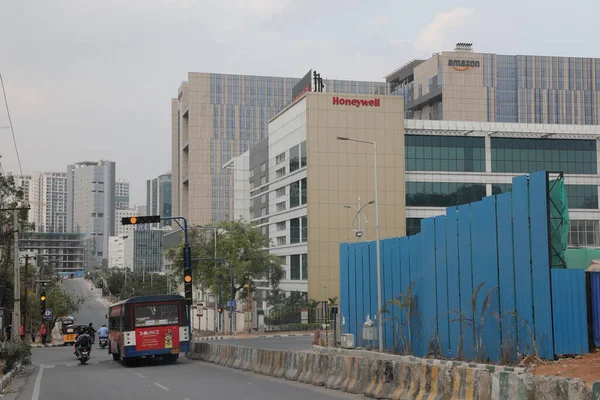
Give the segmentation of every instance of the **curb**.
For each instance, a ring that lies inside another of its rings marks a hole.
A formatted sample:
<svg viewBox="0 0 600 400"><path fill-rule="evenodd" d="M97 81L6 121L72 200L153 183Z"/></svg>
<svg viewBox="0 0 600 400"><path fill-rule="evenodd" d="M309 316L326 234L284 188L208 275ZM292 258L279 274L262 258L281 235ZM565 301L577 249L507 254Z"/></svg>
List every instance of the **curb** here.
<svg viewBox="0 0 600 400"><path fill-rule="evenodd" d="M226 336L218 336L202 337L193 339L194 341L198 341L200 342L204 341L227 340L244 340L260 338L271 338L294 337L311 337L315 334L282 334L278 335L259 335L246 337Z"/></svg>
<svg viewBox="0 0 600 400"><path fill-rule="evenodd" d="M3 393L6 388L12 380L13 379L15 374L16 374L20 371L22 367L22 363L17 363L13 368L13 369L6 374L4 375L0 378L0 393Z"/></svg>
<svg viewBox="0 0 600 400"><path fill-rule="evenodd" d="M529 373L519 373L512 371L490 371L485 368L462 365L426 363L407 359L386 359L360 356L356 352L350 356L337 353L296 352L262 349L222 344L193 341L187 355L189 359L203 361L274 377L286 379L375 398L399 399L476 399L499 400L530 400L534 399L555 400L592 400L592 390L580 379L552 376L536 376Z"/></svg>

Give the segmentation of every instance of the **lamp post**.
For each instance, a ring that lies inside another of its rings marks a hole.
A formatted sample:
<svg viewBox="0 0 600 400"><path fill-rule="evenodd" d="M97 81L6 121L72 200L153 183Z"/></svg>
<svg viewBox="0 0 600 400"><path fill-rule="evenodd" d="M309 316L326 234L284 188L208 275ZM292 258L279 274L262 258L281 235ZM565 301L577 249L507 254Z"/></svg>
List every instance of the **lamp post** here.
<svg viewBox="0 0 600 400"><path fill-rule="evenodd" d="M362 210L367 206L371 204L374 204L374 200L367 203L361 207L360 202L360 196L358 199L358 207L356 207L348 205L344 205L344 208L348 209L352 209L356 211L357 212L351 224L352 227L354 224L354 220L355 222L358 217L358 228L355 233L359 241L360 241L363 234L362 232L361 225L361 220L359 217L359 215L363 217L364 218L366 223L368 224L368 220L364 214L362 214Z"/></svg>
<svg viewBox="0 0 600 400"><path fill-rule="evenodd" d="M353 142L373 145L374 163L374 182L375 200L376 238L376 265L377 281L378 323L378 333L379 351L383 353L383 332L382 305L381 272L380 249L380 230L379 213L378 190L377 150L377 145L375 141L367 141L345 137L338 136L337 140L351 141Z"/></svg>

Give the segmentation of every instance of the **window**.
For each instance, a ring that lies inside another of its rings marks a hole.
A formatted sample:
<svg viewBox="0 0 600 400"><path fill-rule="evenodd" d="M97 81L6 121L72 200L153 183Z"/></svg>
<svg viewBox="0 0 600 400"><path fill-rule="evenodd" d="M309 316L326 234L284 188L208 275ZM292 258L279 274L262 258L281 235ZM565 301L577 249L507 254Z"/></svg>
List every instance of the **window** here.
<svg viewBox="0 0 600 400"><path fill-rule="evenodd" d="M305 178L301 180L301 198L300 200L303 205L307 203L307 178Z"/></svg>
<svg viewBox="0 0 600 400"><path fill-rule="evenodd" d="M276 173L276 178L280 178L284 176L285 174L285 167L282 168L277 170Z"/></svg>
<svg viewBox="0 0 600 400"><path fill-rule="evenodd" d="M281 197L285 196L286 192L286 188L284 187L283 187L276 190L276 197Z"/></svg>
<svg viewBox="0 0 600 400"><path fill-rule="evenodd" d="M290 255L290 280L307 280L307 254L299 254L295 255Z"/></svg>
<svg viewBox="0 0 600 400"><path fill-rule="evenodd" d="M535 139L500 138L491 138L492 172L516 173L531 172L540 170L561 171L568 174L597 174L596 144L594 140Z"/></svg>
<svg viewBox="0 0 600 400"><path fill-rule="evenodd" d="M569 246L583 246L596 247L600 245L599 235L600 223L598 220L570 220L569 235L568 242Z"/></svg>
<svg viewBox="0 0 600 400"><path fill-rule="evenodd" d="M265 176L261 177L260 184L261 186L266 184L267 182L267 178L268 177Z"/></svg>
<svg viewBox="0 0 600 400"><path fill-rule="evenodd" d="M290 243L293 244L300 243L300 220L299 218L295 218L290 220Z"/></svg>
<svg viewBox="0 0 600 400"><path fill-rule="evenodd" d="M290 184L290 192L289 196L290 200L290 208L296 207L300 205L300 181L297 181Z"/></svg>
<svg viewBox="0 0 600 400"><path fill-rule="evenodd" d="M407 171L439 171L462 172L485 172L485 138L477 137L439 136L415 135L405 135L405 165Z"/></svg>
<svg viewBox="0 0 600 400"><path fill-rule="evenodd" d="M282 221L284 222L278 222L277 225L277 230L280 231L285 230L286 228L286 221Z"/></svg>
<svg viewBox="0 0 600 400"><path fill-rule="evenodd" d="M260 199L261 203L265 203L267 199L266 196L266 194L262 194L264 195L261 195Z"/></svg>
<svg viewBox="0 0 600 400"><path fill-rule="evenodd" d="M421 232L421 228L420 223L422 218L406 218L406 236L411 236Z"/></svg>
<svg viewBox="0 0 600 400"><path fill-rule="evenodd" d="M285 152L282 153L276 156L276 164L279 164L286 160L286 156Z"/></svg>
<svg viewBox="0 0 600 400"><path fill-rule="evenodd" d="M279 236L281 237L277 237L277 245L280 246L286 245L286 236Z"/></svg>
<svg viewBox="0 0 600 400"><path fill-rule="evenodd" d="M265 172L266 170L266 163L262 163L261 166L261 172Z"/></svg>
<svg viewBox="0 0 600 400"><path fill-rule="evenodd" d="M290 169L290 173L295 171L299 169L300 167L300 161L299 146L297 145L290 149L290 158L289 163Z"/></svg>
<svg viewBox="0 0 600 400"><path fill-rule="evenodd" d="M307 216L305 216L301 218L302 224L301 238L302 242L307 242L307 231L308 233L307 224Z"/></svg>
<svg viewBox="0 0 600 400"><path fill-rule="evenodd" d="M277 212L284 211L286 208L286 203L285 201L276 204L276 210Z"/></svg>
<svg viewBox="0 0 600 400"><path fill-rule="evenodd" d="M447 207L470 203L481 200L486 194L486 184L446 182L406 182L406 206L429 207Z"/></svg>
<svg viewBox="0 0 600 400"><path fill-rule="evenodd" d="M306 167L307 163L307 154L306 141L303 141L300 145L300 152L301 156L300 161L301 161L300 166L301 168Z"/></svg>
<svg viewBox="0 0 600 400"><path fill-rule="evenodd" d="M261 207L261 212L260 216L264 216L267 215L266 209L264 206L262 209Z"/></svg>
<svg viewBox="0 0 600 400"><path fill-rule="evenodd" d="M179 309L178 304L156 304L158 305L138 306L134 307L134 313L135 327L155 326L166 325L179 325Z"/></svg>

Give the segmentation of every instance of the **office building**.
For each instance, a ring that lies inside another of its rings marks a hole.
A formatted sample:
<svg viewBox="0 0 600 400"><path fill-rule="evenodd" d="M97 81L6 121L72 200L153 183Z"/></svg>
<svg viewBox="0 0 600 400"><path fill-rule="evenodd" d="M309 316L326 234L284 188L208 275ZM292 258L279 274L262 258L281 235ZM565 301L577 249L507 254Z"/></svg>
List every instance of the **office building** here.
<svg viewBox="0 0 600 400"><path fill-rule="evenodd" d="M171 217L172 204L172 177L170 173L166 173L158 176L158 177L147 181L146 186L147 186L146 193L147 200L146 201L146 209L149 215L159 215L162 217ZM161 221L160 226L171 226L171 220Z"/></svg>
<svg viewBox="0 0 600 400"><path fill-rule="evenodd" d="M324 300L339 295L339 243L355 239L357 226L357 198L365 199L364 204L374 201L374 158L372 144L335 140L339 136L368 141L376 141L378 146L379 201L381 238L405 235L404 144L403 98L394 96L341 95L309 92L272 118L268 125L268 137L231 162L235 169L243 169L247 164L250 188L247 196L250 201L250 218L271 241L270 253L281 257L286 273L280 284L281 290L305 292L308 298ZM367 204L358 216L369 221L361 225L360 240L374 240L376 236L374 204ZM263 282L256 299L266 299L268 290Z"/></svg>
<svg viewBox="0 0 600 400"><path fill-rule="evenodd" d="M130 198L129 200L130 192L130 182L122 178L115 182L115 205L116 209L128 209L130 206Z"/></svg>
<svg viewBox="0 0 600 400"><path fill-rule="evenodd" d="M600 137L600 126L526 124L471 122L405 120L405 158L407 235L420 232L420 219L443 214L446 207L477 201L485 196L511 191L511 177L541 170L564 172L570 220L569 246L600 247L599 166L598 141Z"/></svg>
<svg viewBox="0 0 600 400"><path fill-rule="evenodd" d="M393 92L406 90L406 119L496 122L580 125L600 125L600 104L598 100L600 89L600 58L586 58L524 55L503 55L473 52L472 44L458 43L454 51L445 51L435 54L427 60L413 60L385 77Z"/></svg>
<svg viewBox="0 0 600 400"><path fill-rule="evenodd" d="M163 256L162 252L163 246L163 231L159 229L149 229L138 227L125 241L126 252L132 255L132 271L142 273L163 272Z"/></svg>
<svg viewBox="0 0 600 400"><path fill-rule="evenodd" d="M125 244L130 235L127 234L125 235L118 235L109 237L108 264L108 268L126 269L133 270L133 257L132 246L126 246Z"/></svg>
<svg viewBox="0 0 600 400"><path fill-rule="evenodd" d="M190 225L205 225L233 218L232 169L222 169L223 165L231 159L243 153L266 136L268 120L292 100L292 88L300 79L294 78L198 73L191 72L179 88L177 98L172 99L172 214L187 217ZM337 93L360 93L364 94L387 93L387 85L383 83L325 80L325 91Z"/></svg>
<svg viewBox="0 0 600 400"><path fill-rule="evenodd" d="M51 267L53 271L60 273L72 273L84 270L85 264L86 234L71 233L22 232L19 237L19 249L23 252L33 252L36 256L36 261L40 266L40 262Z"/></svg>
<svg viewBox="0 0 600 400"><path fill-rule="evenodd" d="M138 208L128 208L126 209L115 209L115 236L119 236L126 235L130 234L135 229L135 225L122 225L122 219L134 216L145 215L138 213Z"/></svg>
<svg viewBox="0 0 600 400"><path fill-rule="evenodd" d="M89 238L87 259L91 267L108 266L108 241L110 236L114 236L115 228L115 162L103 160L97 162L80 162L67 166L67 227L69 231L88 234Z"/></svg>
<svg viewBox="0 0 600 400"><path fill-rule="evenodd" d="M65 172L34 172L29 183L29 200L30 208L28 216L30 223L33 223L37 232L50 232L63 233L67 232L67 176Z"/></svg>

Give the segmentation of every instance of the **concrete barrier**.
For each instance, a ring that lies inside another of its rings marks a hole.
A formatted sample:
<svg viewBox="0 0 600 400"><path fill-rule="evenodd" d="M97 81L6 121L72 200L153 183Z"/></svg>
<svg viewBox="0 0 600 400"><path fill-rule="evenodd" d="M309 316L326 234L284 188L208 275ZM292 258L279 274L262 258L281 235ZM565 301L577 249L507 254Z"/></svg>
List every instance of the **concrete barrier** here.
<svg viewBox="0 0 600 400"><path fill-rule="evenodd" d="M554 400L592 400L592 391L582 380L550 376L540 376L503 369L492 373L488 368L471 367L451 362L430 363L417 360L387 360L382 358L346 356L335 352L314 353L259 349L205 342L193 342L188 357L192 359L205 361L243 370L306 383L380 399L430 399L527 400L531 399Z"/></svg>

